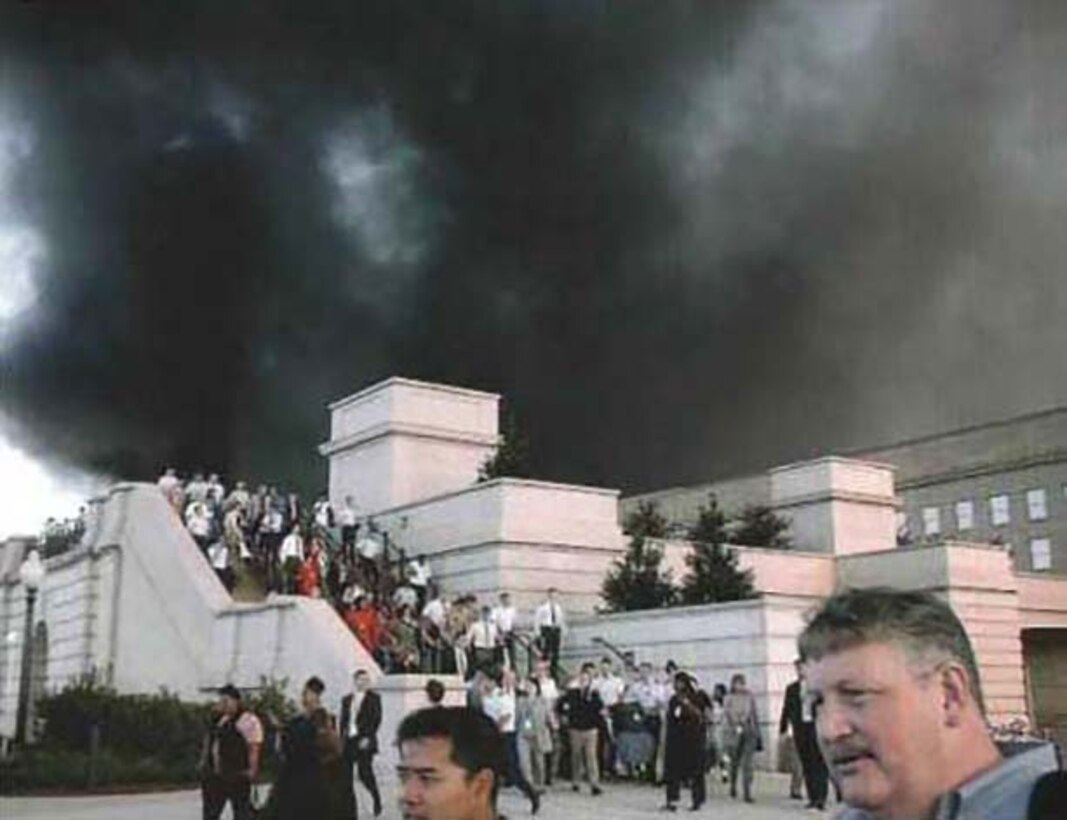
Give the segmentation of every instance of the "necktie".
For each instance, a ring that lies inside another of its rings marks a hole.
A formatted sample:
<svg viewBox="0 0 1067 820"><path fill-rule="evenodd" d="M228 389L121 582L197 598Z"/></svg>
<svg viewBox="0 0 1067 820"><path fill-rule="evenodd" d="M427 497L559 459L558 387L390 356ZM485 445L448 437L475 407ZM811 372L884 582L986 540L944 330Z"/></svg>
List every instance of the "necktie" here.
<svg viewBox="0 0 1067 820"><path fill-rule="evenodd" d="M549 605L549 624L554 627L556 623L555 612L555 605L551 603Z"/></svg>

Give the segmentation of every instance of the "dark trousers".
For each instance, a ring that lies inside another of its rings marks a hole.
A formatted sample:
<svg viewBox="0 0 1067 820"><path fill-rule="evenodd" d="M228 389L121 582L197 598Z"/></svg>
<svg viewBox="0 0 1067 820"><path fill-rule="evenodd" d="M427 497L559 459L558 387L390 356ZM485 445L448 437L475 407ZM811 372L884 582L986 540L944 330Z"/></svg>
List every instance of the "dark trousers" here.
<svg viewBox="0 0 1067 820"><path fill-rule="evenodd" d="M816 735L812 724L812 729L804 728L794 732L794 739L803 772L809 803L819 806L825 806L828 794L828 770L817 743Z"/></svg>
<svg viewBox="0 0 1067 820"><path fill-rule="evenodd" d="M610 727L611 718L601 716L598 725L598 755L602 776L606 779L612 779L616 773L615 767L616 751L614 736Z"/></svg>
<svg viewBox="0 0 1067 820"><path fill-rule="evenodd" d="M358 529L358 525L354 526L341 526L341 551L344 561L350 565L355 564L355 545Z"/></svg>
<svg viewBox="0 0 1067 820"><path fill-rule="evenodd" d="M202 783L202 820L218 820L227 803L231 803L234 820L249 820L252 816L250 781L244 777L224 777L212 774L205 777Z"/></svg>
<svg viewBox="0 0 1067 820"><path fill-rule="evenodd" d="M559 659L561 639L561 629L557 626L542 626L540 635L543 647L544 655L549 662L551 672L553 676L558 676L559 670Z"/></svg>
<svg viewBox="0 0 1067 820"><path fill-rule="evenodd" d="M373 753L365 750L356 749L356 740L352 738L345 742L345 759L348 766L348 781L352 789L352 797L353 817L357 816L355 788L352 776L353 770L359 781L370 794L373 802L373 811L375 816L381 813L382 807L381 799L373 767Z"/></svg>
<svg viewBox="0 0 1067 820"><path fill-rule="evenodd" d="M700 807L706 800L706 786L704 773L702 769L699 774L688 780L691 791L693 807ZM666 780L666 799L668 804L674 804L678 802L683 781L673 776L668 776Z"/></svg>

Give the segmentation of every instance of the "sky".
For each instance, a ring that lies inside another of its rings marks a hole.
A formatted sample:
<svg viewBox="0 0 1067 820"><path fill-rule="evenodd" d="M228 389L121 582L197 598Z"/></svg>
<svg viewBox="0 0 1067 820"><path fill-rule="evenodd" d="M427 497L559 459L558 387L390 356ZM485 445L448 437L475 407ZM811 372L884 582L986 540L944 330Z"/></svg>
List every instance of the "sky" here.
<svg viewBox="0 0 1067 820"><path fill-rule="evenodd" d="M327 435L327 402L394 374L501 392L530 444L535 475L640 491L700 481L835 451L851 450L1067 403L1067 71L1067 5L1055 0L797 0L609 2L605 0L228 2L24 3L0 7L0 482L0 534L33 527L48 508L71 508L86 489L117 479L151 479L167 464L315 491L324 483L325 465L314 449Z"/></svg>

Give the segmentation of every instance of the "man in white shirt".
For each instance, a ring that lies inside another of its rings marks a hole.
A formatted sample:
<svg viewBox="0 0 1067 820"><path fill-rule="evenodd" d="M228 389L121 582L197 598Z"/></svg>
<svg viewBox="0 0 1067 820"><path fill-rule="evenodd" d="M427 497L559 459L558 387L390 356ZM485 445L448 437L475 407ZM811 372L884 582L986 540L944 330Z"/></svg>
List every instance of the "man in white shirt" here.
<svg viewBox="0 0 1067 820"><path fill-rule="evenodd" d="M188 505L185 515L186 526L200 549L206 556L212 533L213 520L210 508L203 501L194 501Z"/></svg>
<svg viewBox="0 0 1067 820"><path fill-rule="evenodd" d="M353 565L355 561L355 546L358 529L358 518L353 495L347 495L336 515L337 522L341 531L341 546L343 559Z"/></svg>
<svg viewBox="0 0 1067 820"><path fill-rule="evenodd" d="M339 729L343 745L344 758L348 768L348 782L352 787L352 808L358 805L352 775L354 770L362 784L371 795L373 802L373 815L378 818L382 811L382 802L373 767L373 758L379 751L378 733L382 720L381 697L372 689L369 673L361 669L353 673L353 690L342 699L340 713Z"/></svg>
<svg viewBox="0 0 1067 820"><path fill-rule="evenodd" d="M221 508L225 498L225 489L220 477L218 474L212 473L209 477L207 484L206 500L216 508Z"/></svg>
<svg viewBox="0 0 1067 820"><path fill-rule="evenodd" d="M365 534L356 543L356 548L360 570L367 584L372 588L377 589L378 585L378 563L384 551L384 539L382 535L373 529L372 525L368 523Z"/></svg>
<svg viewBox="0 0 1067 820"><path fill-rule="evenodd" d="M483 710L496 724L504 739L507 753L506 780L517 787L531 801L531 814L537 815L540 804L540 797L525 777L520 764L516 726L516 698L514 673L510 670L505 670L501 675L500 682L483 701Z"/></svg>
<svg viewBox="0 0 1067 820"><path fill-rule="evenodd" d="M186 498L192 502L203 502L207 500L208 489L208 485L204 478L202 473L196 473L186 486L185 491Z"/></svg>
<svg viewBox="0 0 1067 820"><path fill-rule="evenodd" d="M406 569L406 576L410 585L414 588L418 597L418 607L422 607L426 601L427 586L432 578L432 573L425 556L420 555L410 561Z"/></svg>
<svg viewBox="0 0 1067 820"><path fill-rule="evenodd" d="M610 657L604 656L601 661L599 674L593 680L592 687L598 694L604 705L599 735L599 746L598 753L602 771L609 775L615 772L615 750L613 724L612 722L613 710L621 701L625 683L621 677L615 673L613 662Z"/></svg>
<svg viewBox="0 0 1067 820"><path fill-rule="evenodd" d="M231 564L230 552L224 540L216 540L207 547L207 555L211 565L220 581L228 592L232 593L235 585L235 574Z"/></svg>
<svg viewBox="0 0 1067 820"><path fill-rule="evenodd" d="M313 519L318 529L327 534L333 529L334 523L334 514L332 506L326 496L322 495L316 502L313 508Z"/></svg>
<svg viewBox="0 0 1067 820"><path fill-rule="evenodd" d="M294 526L288 535L283 539L278 551L278 560L282 591L287 594L295 593L295 581L297 565L303 562L305 556L303 539L300 532L299 526Z"/></svg>
<svg viewBox="0 0 1067 820"><path fill-rule="evenodd" d="M559 770L559 756L561 748L560 725L556 707L560 697L560 692L556 682L551 673L549 661L540 658L536 663L534 675L539 683L542 698L547 702L548 723L552 738L552 750L548 757L545 768L545 786L551 786L553 778Z"/></svg>
<svg viewBox="0 0 1067 820"><path fill-rule="evenodd" d="M446 624L449 608L446 600L441 597L435 585L431 584L427 594L430 599L423 608L421 613L423 621L422 627L423 671L433 674L444 673L444 655L451 651L445 642Z"/></svg>
<svg viewBox="0 0 1067 820"><path fill-rule="evenodd" d="M492 609L491 618L496 626L500 641L505 651L504 663L506 667L515 670L515 662L514 648L515 642L514 629L516 617L516 609L511 605L509 592L502 592L499 596L499 604Z"/></svg>
<svg viewBox="0 0 1067 820"><path fill-rule="evenodd" d="M535 610L534 623L535 630L540 637L543 654L548 660L554 677L558 677L559 671L559 652L566 626L563 607L556 600L557 592L556 588L548 588L547 593L547 599Z"/></svg>
<svg viewBox="0 0 1067 820"><path fill-rule="evenodd" d="M496 626L491 617L491 608L487 606L482 606L480 619L471 624L467 634L467 644L471 648L473 667L487 672L496 662L499 642L499 636Z"/></svg>

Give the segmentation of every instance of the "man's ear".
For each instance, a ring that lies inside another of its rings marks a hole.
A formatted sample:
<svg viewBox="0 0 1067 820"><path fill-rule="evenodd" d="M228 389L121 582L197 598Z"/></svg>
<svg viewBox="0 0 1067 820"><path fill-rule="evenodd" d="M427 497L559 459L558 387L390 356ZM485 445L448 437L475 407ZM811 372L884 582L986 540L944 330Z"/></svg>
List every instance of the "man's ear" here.
<svg viewBox="0 0 1067 820"><path fill-rule="evenodd" d="M491 806L493 789L496 776L492 769L484 768L476 772L471 779L471 787L474 794L479 800L485 799Z"/></svg>
<svg viewBox="0 0 1067 820"><path fill-rule="evenodd" d="M942 702L942 709L946 726L955 727L960 725L966 712L973 703L974 699L970 689L968 673L962 664L950 661L942 665L939 671L939 678Z"/></svg>

